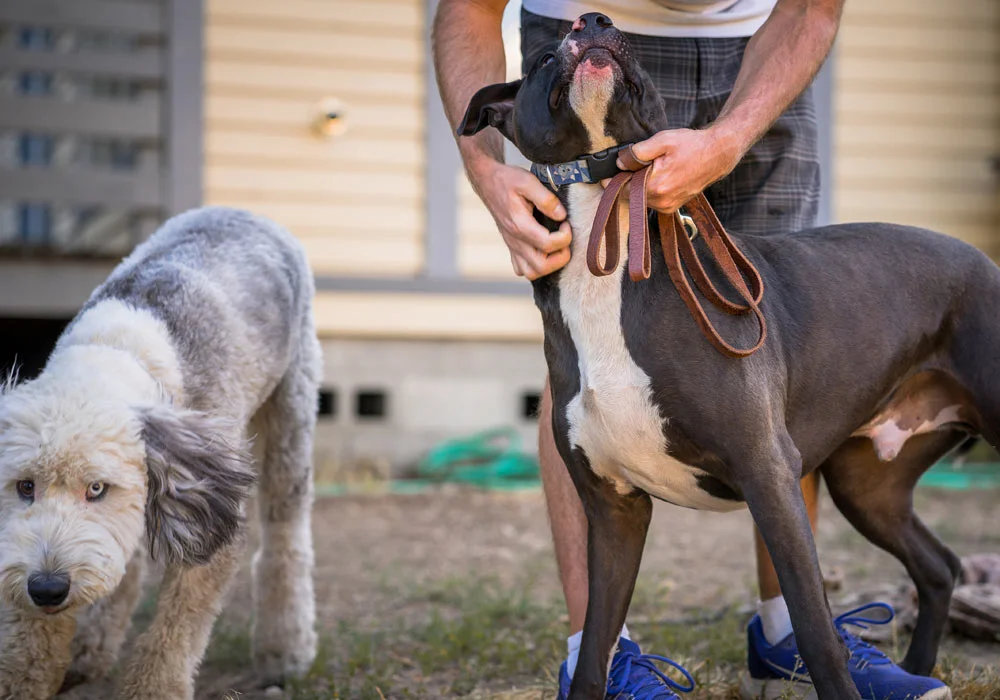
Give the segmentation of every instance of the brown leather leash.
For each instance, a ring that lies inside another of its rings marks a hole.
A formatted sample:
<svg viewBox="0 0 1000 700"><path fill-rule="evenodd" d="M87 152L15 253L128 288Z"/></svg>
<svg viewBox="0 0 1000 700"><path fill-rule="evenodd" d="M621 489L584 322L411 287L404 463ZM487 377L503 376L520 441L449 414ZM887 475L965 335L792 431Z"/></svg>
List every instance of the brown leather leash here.
<svg viewBox="0 0 1000 700"><path fill-rule="evenodd" d="M669 276L700 330L718 351L731 358L745 358L763 346L767 333L765 319L759 307L763 294L763 283L759 272L735 245L719 221L714 211L703 194L699 194L684 206L705 241L711 255L727 280L738 292L744 303L735 303L725 298L711 282L685 229L679 211L669 215L657 213L662 248ZM600 201L588 242L587 265L594 276L605 276L617 269L620 249L618 208L628 183L628 263L630 278L634 281L648 279L652 270L647 210L646 187L652 164L636 158L630 146L616 154L626 169L612 177ZM713 306L731 315L755 314L759 325L759 339L750 349L739 349L726 342L713 325L688 282L685 265L699 290ZM604 262L599 261L602 242L605 248ZM742 275L750 280L749 288Z"/></svg>

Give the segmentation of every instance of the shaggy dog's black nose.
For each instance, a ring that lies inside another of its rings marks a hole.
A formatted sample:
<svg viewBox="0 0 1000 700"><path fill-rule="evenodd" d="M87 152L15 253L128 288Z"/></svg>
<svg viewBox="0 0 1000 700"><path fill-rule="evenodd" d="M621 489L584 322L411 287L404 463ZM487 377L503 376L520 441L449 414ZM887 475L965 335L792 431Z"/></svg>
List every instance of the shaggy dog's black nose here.
<svg viewBox="0 0 1000 700"><path fill-rule="evenodd" d="M33 602L40 607L54 607L63 603L66 599L70 590L70 579L68 575L43 573L31 576L28 581L28 592Z"/></svg>

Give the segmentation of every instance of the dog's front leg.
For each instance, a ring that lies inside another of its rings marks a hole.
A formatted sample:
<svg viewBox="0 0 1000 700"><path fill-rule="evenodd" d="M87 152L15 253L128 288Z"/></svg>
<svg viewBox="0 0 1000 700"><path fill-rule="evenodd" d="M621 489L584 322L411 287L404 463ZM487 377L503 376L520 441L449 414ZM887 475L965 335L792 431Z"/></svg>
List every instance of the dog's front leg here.
<svg viewBox="0 0 1000 700"><path fill-rule="evenodd" d="M146 553L141 548L130 560L124 577L112 594L96 602L77 617L77 631L73 640L72 663L66 674L62 687L63 692L78 685L104 678L116 662L120 648L126 637L133 613L140 598Z"/></svg>
<svg viewBox="0 0 1000 700"><path fill-rule="evenodd" d="M206 566L171 565L166 569L161 586L156 615L149 629L137 640L134 652L128 662L118 693L118 700L189 700L193 698L194 678L205 651L215 619L221 611L226 593L242 558L246 537L241 532L232 543L219 550Z"/></svg>
<svg viewBox="0 0 1000 700"><path fill-rule="evenodd" d="M743 463L742 470L747 475L740 486L774 563L782 592L787 603L797 644L819 700L861 700L847 669L848 652L834 625L824 590L817 554L800 486L801 460L789 437L785 435L770 455L763 456L756 464Z"/></svg>
<svg viewBox="0 0 1000 700"><path fill-rule="evenodd" d="M65 613L50 616L23 612L17 609L0 609L0 700L48 700L58 692L71 659L71 648L76 622L73 614Z"/></svg>
<svg viewBox="0 0 1000 700"><path fill-rule="evenodd" d="M646 494L637 491L624 495L619 494L611 483L598 477L588 469L578 469L575 481L588 519L588 563L589 597L578 663L569 694L572 700L600 700L604 698L610 664L629 606L638 572L652 510L651 498Z"/></svg>

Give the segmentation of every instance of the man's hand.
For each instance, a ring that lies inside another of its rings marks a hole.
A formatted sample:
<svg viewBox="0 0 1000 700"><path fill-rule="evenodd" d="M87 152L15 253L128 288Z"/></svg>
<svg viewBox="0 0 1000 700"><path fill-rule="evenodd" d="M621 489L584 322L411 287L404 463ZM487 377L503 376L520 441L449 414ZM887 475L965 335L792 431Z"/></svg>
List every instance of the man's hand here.
<svg viewBox="0 0 1000 700"><path fill-rule="evenodd" d="M533 280L560 269L569 261L571 234L564 209L557 197L527 171L503 164L503 143L499 133L490 128L472 137L463 137L457 142L472 185L491 213L510 252L513 269L520 276ZM501 27L503 12L509 0L441 0L434 20L433 33L434 63L446 113L452 126L459 124L472 96L482 86L502 82L506 76ZM550 233L534 219L532 210L536 207L549 218L562 223L558 231Z"/></svg>
<svg viewBox="0 0 1000 700"><path fill-rule="evenodd" d="M652 208L667 214L675 211L709 186L729 174L743 155L739 148L711 128L702 130L678 129L661 131L644 141L635 144L632 149L635 156L644 161L652 161L652 167L647 184L648 205Z"/></svg>
<svg viewBox="0 0 1000 700"><path fill-rule="evenodd" d="M484 158L481 166L470 172L470 179L474 188L491 213L510 252L513 269L517 275L533 280L551 273L565 266L570 258L570 245L572 237L565 209L556 196L528 171ZM551 233L534 219L533 208L537 208L550 219L562 222L558 230Z"/></svg>

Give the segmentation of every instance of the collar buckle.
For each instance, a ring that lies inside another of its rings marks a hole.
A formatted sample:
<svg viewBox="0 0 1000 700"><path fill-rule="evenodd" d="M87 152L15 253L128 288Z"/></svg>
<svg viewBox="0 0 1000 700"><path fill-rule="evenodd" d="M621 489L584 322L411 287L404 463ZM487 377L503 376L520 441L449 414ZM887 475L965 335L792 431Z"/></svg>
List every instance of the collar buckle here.
<svg viewBox="0 0 1000 700"><path fill-rule="evenodd" d="M554 190L570 184L584 183L592 184L611 177L619 172L617 165L617 155L622 149L627 148L629 144L608 148L596 153L583 155L572 161L553 164L533 164L531 170L539 179L546 183Z"/></svg>

